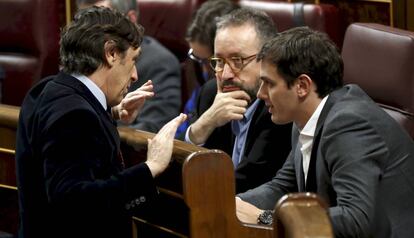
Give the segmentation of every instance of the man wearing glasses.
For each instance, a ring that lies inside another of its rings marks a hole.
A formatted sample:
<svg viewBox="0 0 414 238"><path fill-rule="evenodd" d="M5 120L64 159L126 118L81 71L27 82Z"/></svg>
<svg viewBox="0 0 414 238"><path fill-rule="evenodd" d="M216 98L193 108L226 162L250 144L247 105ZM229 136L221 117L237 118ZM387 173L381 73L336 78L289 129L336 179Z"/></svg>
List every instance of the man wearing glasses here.
<svg viewBox="0 0 414 238"><path fill-rule="evenodd" d="M257 91L260 85L259 75L260 67L255 58L262 45L277 34L272 19L264 13L255 10L242 8L231 12L219 19L214 44L214 56L208 59L217 79L209 81L201 88L196 110L191 126L186 130L186 141L209 148L222 150L231 155L235 169L236 185L236 192L242 192L271 179L283 164L290 150L290 144L291 124L285 125L274 125L271 121L270 116L265 107L264 102L256 98Z"/></svg>
<svg viewBox="0 0 414 238"><path fill-rule="evenodd" d="M188 115L188 118L192 118L196 107L196 101L200 91L200 87L205 84L209 80L214 78L214 72L209 63L209 58L213 55L214 47L214 40L216 33L216 23L218 18L229 13L234 10L240 8L236 3L229 0L208 0L200 6L194 15L190 24L187 29L186 35L186 39L190 47L188 54L189 62L193 67L195 74L195 81L190 83L193 88L190 97L185 104L183 112ZM189 125L189 119L178 128L176 137L183 140L183 136Z"/></svg>

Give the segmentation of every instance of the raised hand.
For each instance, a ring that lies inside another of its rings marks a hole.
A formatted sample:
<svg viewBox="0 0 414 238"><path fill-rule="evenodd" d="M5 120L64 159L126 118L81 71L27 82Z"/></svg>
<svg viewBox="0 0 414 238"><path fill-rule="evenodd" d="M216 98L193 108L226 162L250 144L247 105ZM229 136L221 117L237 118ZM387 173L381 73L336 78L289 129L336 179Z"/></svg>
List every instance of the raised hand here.
<svg viewBox="0 0 414 238"><path fill-rule="evenodd" d="M155 177L166 169L171 159L172 152L173 148L173 142L176 131L179 125L183 123L186 120L187 116L181 113L181 114L163 126L159 132L158 132L154 138L148 140L148 146L147 159L146 163L151 171L153 177Z"/></svg>
<svg viewBox="0 0 414 238"><path fill-rule="evenodd" d="M191 125L190 132L189 136L191 141L195 144L201 144L205 142L215 128L222 126L232 120L241 120L245 114L247 106L250 101L250 97L246 92L241 90L223 93L219 91L216 96L214 101L211 107L206 111L203 114L196 122Z"/></svg>
<svg viewBox="0 0 414 238"><path fill-rule="evenodd" d="M149 80L139 88L133 91L128 93L120 103L116 106L112 108L112 114L115 119L120 120L124 123L129 124L133 122L138 115L139 112L147 99L154 96L152 80Z"/></svg>

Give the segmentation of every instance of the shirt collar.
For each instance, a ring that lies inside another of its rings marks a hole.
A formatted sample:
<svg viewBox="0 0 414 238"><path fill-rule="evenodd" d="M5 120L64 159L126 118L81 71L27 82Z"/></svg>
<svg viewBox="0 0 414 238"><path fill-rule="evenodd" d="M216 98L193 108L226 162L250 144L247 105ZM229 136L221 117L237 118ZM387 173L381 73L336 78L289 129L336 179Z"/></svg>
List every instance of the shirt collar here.
<svg viewBox="0 0 414 238"><path fill-rule="evenodd" d="M256 99L248 109L247 109L245 114L244 115L244 119L245 121L249 121L251 120L258 105L260 100L258 99Z"/></svg>
<svg viewBox="0 0 414 238"><path fill-rule="evenodd" d="M103 107L106 111L107 109L107 104L105 95L101 89L90 79L86 76L81 74L72 74L71 76L77 79L85 85L91 92Z"/></svg>
<svg viewBox="0 0 414 238"><path fill-rule="evenodd" d="M328 95L323 98L314 112L311 117L305 125L303 129L301 131L300 129L300 134L304 136L312 137L314 136L318 120L322 110L326 102L329 95Z"/></svg>
<svg viewBox="0 0 414 238"><path fill-rule="evenodd" d="M259 99L256 99L254 103L252 103L246 111L247 112L243 115L243 119L239 120L235 120L231 121L231 127L234 135L235 134L237 137L240 133L242 129L243 130L247 128L246 126L249 125L251 120L258 105L260 101Z"/></svg>

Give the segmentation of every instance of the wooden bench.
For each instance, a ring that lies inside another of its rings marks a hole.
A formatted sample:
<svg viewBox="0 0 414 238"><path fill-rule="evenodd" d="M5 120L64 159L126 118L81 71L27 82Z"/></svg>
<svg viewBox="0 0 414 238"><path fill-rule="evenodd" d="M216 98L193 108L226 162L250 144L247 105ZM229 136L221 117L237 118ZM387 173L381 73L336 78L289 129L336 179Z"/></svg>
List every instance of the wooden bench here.
<svg viewBox="0 0 414 238"><path fill-rule="evenodd" d="M17 124L19 112L19 108L14 106L9 106L0 104L0 231L9 233L10 234L17 234L18 224L18 196L16 184L15 165L15 146Z"/></svg>
<svg viewBox="0 0 414 238"><path fill-rule="evenodd" d="M174 141L173 159L168 169L157 178L160 194L158 201L144 209L133 217L133 228L134 237L195 237L199 238L208 237L268 237L333 237L332 231L326 209L321 201L313 194L291 194L281 199L275 209L277 216L273 227L242 223L237 219L235 211L235 194L233 166L229 156L220 151L207 149L195 146L179 141ZM0 104L0 230L16 234L18 221L18 208L14 154L16 132L19 108ZM121 147L127 167L146 159L147 139L152 138L153 134L128 128L120 127Z"/></svg>
<svg viewBox="0 0 414 238"><path fill-rule="evenodd" d="M241 223L236 217L235 206L235 183L233 165L228 155L218 150L209 150L179 141L174 142L173 161L167 170L156 179L160 192L160 201L146 213L134 216L134 237L195 237L199 238L216 237L316 237L333 237L332 229L330 223L325 204L314 194L290 194L283 197L276 206L274 217L275 222L273 227ZM136 163L145 160L148 139L153 137L152 133L137 131L127 128L119 128L124 156L127 165Z"/></svg>

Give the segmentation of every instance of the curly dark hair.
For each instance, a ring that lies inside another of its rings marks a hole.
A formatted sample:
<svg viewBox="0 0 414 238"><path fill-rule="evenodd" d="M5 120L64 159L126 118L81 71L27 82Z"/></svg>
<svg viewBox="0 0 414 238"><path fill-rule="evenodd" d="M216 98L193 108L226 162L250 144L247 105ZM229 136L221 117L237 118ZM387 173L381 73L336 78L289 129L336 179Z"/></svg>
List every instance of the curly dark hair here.
<svg viewBox="0 0 414 238"><path fill-rule="evenodd" d="M219 17L229 13L234 10L240 8L237 4L229 0L209 0L204 2L200 7L195 13L191 22L187 29L186 38L187 41L195 41L207 46L210 48L212 53L214 49L214 41L216 33L216 24Z"/></svg>
<svg viewBox="0 0 414 238"><path fill-rule="evenodd" d="M142 41L143 33L143 27L130 21L127 17L117 11L102 7L92 7L79 11L75 16L73 21L62 30L60 44L60 58L63 71L70 73L80 73L85 75L89 75L96 71L99 66L106 65L105 53L104 46L106 42L111 41L114 43L114 49L123 55L130 47L135 49L139 47Z"/></svg>
<svg viewBox="0 0 414 238"><path fill-rule="evenodd" d="M343 61L338 49L325 33L318 32L307 27L296 27L281 33L276 37L270 41L264 44L257 57L257 61L264 60L275 65L277 71L282 77L290 88L298 77L302 74L308 75L316 85L317 89L316 91L319 97L322 98L334 90L343 86Z"/></svg>

